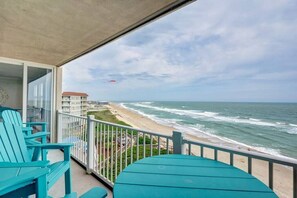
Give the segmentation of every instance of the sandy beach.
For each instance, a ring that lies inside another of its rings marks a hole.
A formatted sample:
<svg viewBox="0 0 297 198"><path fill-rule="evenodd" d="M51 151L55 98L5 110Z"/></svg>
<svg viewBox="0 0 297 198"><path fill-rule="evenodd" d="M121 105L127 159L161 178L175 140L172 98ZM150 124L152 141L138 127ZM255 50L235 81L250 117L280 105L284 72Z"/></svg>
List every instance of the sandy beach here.
<svg viewBox="0 0 297 198"><path fill-rule="evenodd" d="M117 104L110 103L110 104L105 106L119 119L123 121L135 128L151 131L155 133L167 135L172 136L172 131L177 130L172 127L163 125L156 122L134 111L125 108ZM280 198L281 197L288 198L293 196L292 193L293 173L292 169L284 166L278 165L274 165L274 180L273 187L274 185L274 190ZM221 140L217 138L213 137L207 137L204 135L194 134L186 134L185 132L184 137L187 139L200 142L217 144L239 149L246 150L252 150L251 148L245 147L241 145L232 144ZM268 163L260 160L253 160L252 165L252 174L263 182L268 186ZM235 166L243 170L247 171L247 158L245 157L234 155L234 166ZM229 164L230 159L228 154L224 152L218 152L218 160ZM213 159L213 150L209 149L204 149L204 156L208 158ZM198 146L197 147L193 146L192 149L192 153L199 156L200 154L200 150Z"/></svg>

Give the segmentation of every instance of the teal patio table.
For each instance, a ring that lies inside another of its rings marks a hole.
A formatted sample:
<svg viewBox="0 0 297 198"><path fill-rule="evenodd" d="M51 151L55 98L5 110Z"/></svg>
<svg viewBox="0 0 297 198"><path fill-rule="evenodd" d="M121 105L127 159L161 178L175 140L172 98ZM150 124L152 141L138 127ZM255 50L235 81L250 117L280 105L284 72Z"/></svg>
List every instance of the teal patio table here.
<svg viewBox="0 0 297 198"><path fill-rule="evenodd" d="M205 198L221 197L244 198L273 198L277 197L273 191L260 181L251 175L235 167L216 161L200 157L184 155L160 155L146 158L135 162L124 169L120 174L116 180L113 191L114 198L162 198L166 197L175 198L190 198L194 197Z"/></svg>

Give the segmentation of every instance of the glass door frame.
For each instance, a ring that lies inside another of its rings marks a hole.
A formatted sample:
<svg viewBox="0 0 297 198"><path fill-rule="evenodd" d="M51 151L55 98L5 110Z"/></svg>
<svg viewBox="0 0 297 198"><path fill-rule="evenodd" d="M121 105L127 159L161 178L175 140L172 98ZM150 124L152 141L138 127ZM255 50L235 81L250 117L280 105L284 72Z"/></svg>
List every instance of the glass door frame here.
<svg viewBox="0 0 297 198"><path fill-rule="evenodd" d="M23 76L22 89L23 87L22 94L22 117L24 124L27 120L27 116L28 88L28 67L34 67L38 68L51 69L52 71L51 93L51 102L52 100L51 109L51 123L50 127L51 135L50 133L51 139L50 137L51 141L53 141L55 137L55 133L54 135L56 120L55 122L56 114L56 87L57 78L56 80L57 74L57 67L55 66L32 62L13 59L8 58L0 57L0 62L3 63L17 65L21 67L23 67Z"/></svg>

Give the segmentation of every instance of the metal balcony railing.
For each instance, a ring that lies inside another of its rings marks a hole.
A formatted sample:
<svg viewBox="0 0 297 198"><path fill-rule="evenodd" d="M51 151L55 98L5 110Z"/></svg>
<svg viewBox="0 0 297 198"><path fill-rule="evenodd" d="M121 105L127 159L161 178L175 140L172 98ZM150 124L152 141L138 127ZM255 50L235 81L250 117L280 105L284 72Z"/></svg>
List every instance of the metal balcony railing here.
<svg viewBox="0 0 297 198"><path fill-rule="evenodd" d="M173 136L168 136L148 131L97 120L92 116L84 117L71 115L58 112L58 142L70 142L74 144L72 151L72 157L86 167L88 173L93 173L112 187L115 180L121 171L130 164L145 157L170 153L194 155L220 161L220 155L229 155L229 161L222 161L242 169L258 178L268 185L272 189L281 197L292 197L297 198L297 160L290 159L286 159L252 151L246 151L194 141L184 138L181 132L173 132ZM274 175L276 165L284 167L276 171L290 172L291 178L275 178L281 182L287 182L292 186L288 189L274 189L275 180ZM254 173L253 168L255 161L260 161L265 164L267 164L266 168L267 172L267 182ZM246 158L247 164L246 170L234 162L236 157L242 157ZM211 157L208 153L212 153Z"/></svg>

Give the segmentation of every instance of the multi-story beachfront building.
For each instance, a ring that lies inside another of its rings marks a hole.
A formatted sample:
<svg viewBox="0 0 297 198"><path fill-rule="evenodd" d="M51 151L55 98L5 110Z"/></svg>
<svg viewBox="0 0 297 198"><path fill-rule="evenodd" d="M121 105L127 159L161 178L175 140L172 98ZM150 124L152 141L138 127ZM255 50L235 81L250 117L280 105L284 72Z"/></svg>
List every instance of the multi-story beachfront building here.
<svg viewBox="0 0 297 198"><path fill-rule="evenodd" d="M62 111L65 113L73 115L82 116L86 116L87 114L87 99L88 95L86 93L76 92L63 92L62 95Z"/></svg>

